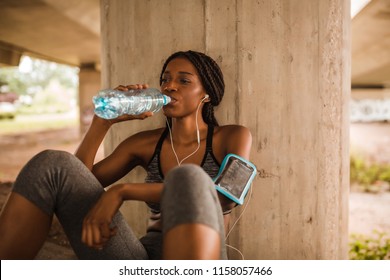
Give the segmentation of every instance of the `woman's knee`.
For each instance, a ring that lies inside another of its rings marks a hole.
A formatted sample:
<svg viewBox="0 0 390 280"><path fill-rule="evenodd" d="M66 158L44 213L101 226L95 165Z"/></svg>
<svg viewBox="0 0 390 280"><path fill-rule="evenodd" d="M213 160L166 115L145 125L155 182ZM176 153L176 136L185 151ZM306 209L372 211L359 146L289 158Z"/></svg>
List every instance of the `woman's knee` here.
<svg viewBox="0 0 390 280"><path fill-rule="evenodd" d="M58 181L62 181L62 178L71 168L73 155L65 151L45 150L36 155L27 162L18 175L13 186L13 190L22 194L32 192L36 189L36 192L50 191Z"/></svg>
<svg viewBox="0 0 390 280"><path fill-rule="evenodd" d="M164 183L164 191L163 196L187 196L190 200L192 196L198 196L200 192L210 192L210 189L213 190L213 182L207 173L200 167L196 165L192 164L186 164L175 168L170 172L168 174Z"/></svg>
<svg viewBox="0 0 390 280"><path fill-rule="evenodd" d="M24 173L35 174L37 175L41 173L45 173L51 170L53 171L66 169L70 166L74 165L74 162L78 159L70 153L65 151L53 150L45 150L40 152L30 159L20 172Z"/></svg>
<svg viewBox="0 0 390 280"><path fill-rule="evenodd" d="M45 161L49 162L56 163L56 164L60 162L67 161L71 160L74 156L68 152L59 150L54 150L49 149L42 151L35 155L31 160L32 161Z"/></svg>
<svg viewBox="0 0 390 280"><path fill-rule="evenodd" d="M168 174L164 183L164 188L161 201L163 226L163 233L180 224L199 223L209 225L218 230L218 212L222 213L219 209L219 203L215 188L212 179L199 166L193 165L184 165L174 169Z"/></svg>

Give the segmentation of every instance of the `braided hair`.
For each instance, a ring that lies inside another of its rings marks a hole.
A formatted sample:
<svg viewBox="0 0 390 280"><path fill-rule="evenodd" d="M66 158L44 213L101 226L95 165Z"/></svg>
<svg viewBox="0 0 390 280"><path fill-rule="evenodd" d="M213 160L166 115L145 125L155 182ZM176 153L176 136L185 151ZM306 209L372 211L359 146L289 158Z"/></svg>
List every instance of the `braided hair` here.
<svg viewBox="0 0 390 280"><path fill-rule="evenodd" d="M223 98L225 86L222 72L220 68L216 62L210 57L203 53L198 52L189 50L184 52L182 51L177 52L171 55L164 63L160 77L160 86L162 83L163 75L168 64L172 60L179 57L185 58L189 60L194 66L197 70L200 77L201 82L206 92L209 96L211 102L204 103L202 111L202 115L203 119L208 125L212 125L217 126L219 125L214 115L214 106L220 105L219 104Z"/></svg>

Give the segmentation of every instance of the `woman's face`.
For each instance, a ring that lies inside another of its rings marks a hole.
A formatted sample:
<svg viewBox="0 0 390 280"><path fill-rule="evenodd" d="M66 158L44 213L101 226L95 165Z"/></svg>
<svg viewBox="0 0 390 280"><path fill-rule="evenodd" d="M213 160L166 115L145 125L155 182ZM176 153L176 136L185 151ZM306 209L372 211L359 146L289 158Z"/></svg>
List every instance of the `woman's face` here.
<svg viewBox="0 0 390 280"><path fill-rule="evenodd" d="M174 117L178 118L187 116L195 112L199 104L206 94L197 71L191 62L185 58L175 58L169 62L162 76L161 91L172 99L171 103L163 107L164 114L169 117Z"/></svg>

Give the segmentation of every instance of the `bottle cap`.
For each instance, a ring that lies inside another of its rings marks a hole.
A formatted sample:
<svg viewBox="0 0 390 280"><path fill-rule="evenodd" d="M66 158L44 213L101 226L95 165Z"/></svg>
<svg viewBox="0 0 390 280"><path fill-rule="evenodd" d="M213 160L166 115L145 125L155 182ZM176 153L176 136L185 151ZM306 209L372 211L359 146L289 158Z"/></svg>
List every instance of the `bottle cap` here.
<svg viewBox="0 0 390 280"><path fill-rule="evenodd" d="M163 100L164 98L163 104L166 105L170 103L171 102L171 98L168 96L167 95L163 95Z"/></svg>

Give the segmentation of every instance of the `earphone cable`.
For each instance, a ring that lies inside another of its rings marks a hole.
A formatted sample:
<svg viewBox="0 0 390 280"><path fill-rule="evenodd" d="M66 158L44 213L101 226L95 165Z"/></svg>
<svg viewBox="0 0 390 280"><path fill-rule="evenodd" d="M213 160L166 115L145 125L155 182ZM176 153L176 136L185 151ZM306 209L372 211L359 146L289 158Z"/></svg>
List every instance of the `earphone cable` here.
<svg viewBox="0 0 390 280"><path fill-rule="evenodd" d="M250 189L249 197L245 205L245 206L239 216L236 220L232 227L230 229L228 233L225 238L225 242L227 240L230 234L237 223L243 215L245 211L246 210L251 198L252 194L252 186ZM243 261L245 259L243 253L238 249L233 246L226 243L226 245L227 247L232 249L239 253Z"/></svg>
<svg viewBox="0 0 390 280"><path fill-rule="evenodd" d="M196 113L196 121L197 139L198 145L194 152L193 152L181 160L179 162L178 156L174 148L172 133L167 117L166 119L167 125L169 130L170 136L171 147L174 154L179 167L186 159L187 159L193 155L199 150L200 146L200 137L198 121L198 113L202 102L198 105Z"/></svg>
<svg viewBox="0 0 390 280"><path fill-rule="evenodd" d="M234 247L228 244L226 244L227 247L234 250L240 254L242 260L245 260L244 256L241 251Z"/></svg>
<svg viewBox="0 0 390 280"><path fill-rule="evenodd" d="M252 187L251 185L250 190L249 197L245 205L245 206L239 216L236 220L233 225L230 229L228 233L225 238L225 242L234 228L245 212L249 204L250 200L252 196Z"/></svg>

